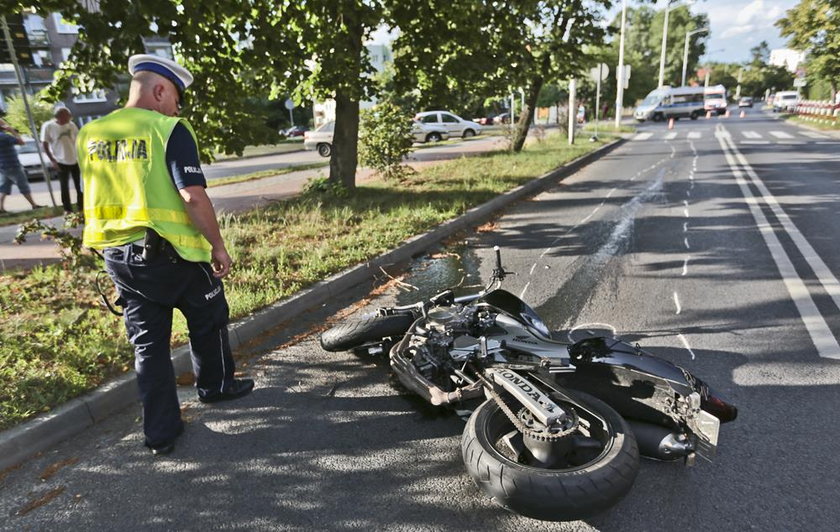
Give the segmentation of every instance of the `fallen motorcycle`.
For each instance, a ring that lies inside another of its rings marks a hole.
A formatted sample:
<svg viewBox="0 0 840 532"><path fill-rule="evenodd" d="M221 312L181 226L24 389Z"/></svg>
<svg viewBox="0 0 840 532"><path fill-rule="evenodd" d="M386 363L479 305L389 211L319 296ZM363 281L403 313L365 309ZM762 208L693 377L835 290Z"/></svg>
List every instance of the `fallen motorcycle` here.
<svg viewBox="0 0 840 532"><path fill-rule="evenodd" d="M473 411L462 436L462 457L474 482L504 508L532 518L555 521L586 518L610 508L629 492L638 472L640 455L662 460L682 459L691 466L699 456L711 461L716 451L720 424L736 419L737 409L712 391L708 385L682 368L616 338L592 337L571 343L554 340L543 320L521 299L499 288L508 273L502 268L499 248L495 248L496 262L489 285L478 294L456 297L451 289L413 305L378 309L377 315L339 325L321 334L321 348L330 351L365 349L374 354L388 351L391 368L403 385L435 406L480 403Z"/></svg>

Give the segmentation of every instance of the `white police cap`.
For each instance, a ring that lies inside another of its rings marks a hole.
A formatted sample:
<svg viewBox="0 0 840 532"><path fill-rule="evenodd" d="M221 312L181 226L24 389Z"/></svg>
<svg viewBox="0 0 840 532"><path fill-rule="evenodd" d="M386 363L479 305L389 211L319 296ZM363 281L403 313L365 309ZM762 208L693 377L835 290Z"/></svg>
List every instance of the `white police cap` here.
<svg viewBox="0 0 840 532"><path fill-rule="evenodd" d="M160 56L148 54L138 54L130 57L128 63L129 73L133 75L137 72L142 71L151 71L163 76L174 83L180 94L193 82L193 76L189 71L174 61Z"/></svg>

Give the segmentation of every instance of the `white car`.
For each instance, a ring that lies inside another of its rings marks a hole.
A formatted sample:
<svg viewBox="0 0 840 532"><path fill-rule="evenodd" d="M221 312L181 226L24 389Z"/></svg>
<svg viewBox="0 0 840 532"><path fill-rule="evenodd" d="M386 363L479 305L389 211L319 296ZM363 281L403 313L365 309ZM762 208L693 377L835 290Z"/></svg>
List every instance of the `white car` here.
<svg viewBox="0 0 840 532"><path fill-rule="evenodd" d="M43 167L41 163L41 159L38 154L38 150L34 139L30 137L24 136L24 144L15 146L18 152L18 158L29 180L42 180L44 177ZM49 171L51 167L50 161L44 152L43 157L45 165Z"/></svg>
<svg viewBox="0 0 840 532"><path fill-rule="evenodd" d="M304 134L304 149L309 150L317 150L322 157L329 157L331 154L331 147L333 140L335 122L330 121L313 131L306 131ZM415 120L413 121L411 133L414 138L414 142L420 143L427 142L438 142L449 138L449 134L445 129L423 124Z"/></svg>
<svg viewBox="0 0 840 532"><path fill-rule="evenodd" d="M414 141L419 143L428 142L439 142L449 138L450 134L445 128L439 127L437 125L425 124L417 120L412 120L412 130L411 132L414 137Z"/></svg>
<svg viewBox="0 0 840 532"><path fill-rule="evenodd" d="M464 119L454 114L447 111L428 111L419 113L415 115L415 119L426 125L444 129L452 136L467 138L480 134L482 128L478 123Z"/></svg>

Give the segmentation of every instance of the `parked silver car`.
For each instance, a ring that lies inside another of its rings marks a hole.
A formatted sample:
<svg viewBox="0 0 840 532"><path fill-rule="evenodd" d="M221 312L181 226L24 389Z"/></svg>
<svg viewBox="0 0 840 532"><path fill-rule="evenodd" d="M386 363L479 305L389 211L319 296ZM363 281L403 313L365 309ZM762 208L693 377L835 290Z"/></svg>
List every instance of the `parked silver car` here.
<svg viewBox="0 0 840 532"><path fill-rule="evenodd" d="M319 154L324 157L329 157L331 154L334 132L334 122L330 121L313 131L308 131L304 133L304 149L309 150L317 150ZM412 126L412 134L414 138L414 142L420 143L429 142L438 142L449 138L449 134L446 129L424 124L414 120Z"/></svg>
<svg viewBox="0 0 840 532"><path fill-rule="evenodd" d="M481 126L476 122L464 119L448 111L429 111L418 113L414 118L425 125L447 130L451 136L467 138L480 134L481 130Z"/></svg>

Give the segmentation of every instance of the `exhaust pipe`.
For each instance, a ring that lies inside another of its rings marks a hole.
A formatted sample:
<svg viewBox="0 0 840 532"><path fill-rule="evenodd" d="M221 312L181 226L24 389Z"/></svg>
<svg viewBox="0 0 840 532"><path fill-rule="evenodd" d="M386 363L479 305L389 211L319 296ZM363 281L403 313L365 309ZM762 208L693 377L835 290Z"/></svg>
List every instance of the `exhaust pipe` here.
<svg viewBox="0 0 840 532"><path fill-rule="evenodd" d="M695 451L693 443L681 432L657 425L633 420L627 420L636 438L640 454L646 457L666 461L671 461L691 455Z"/></svg>

